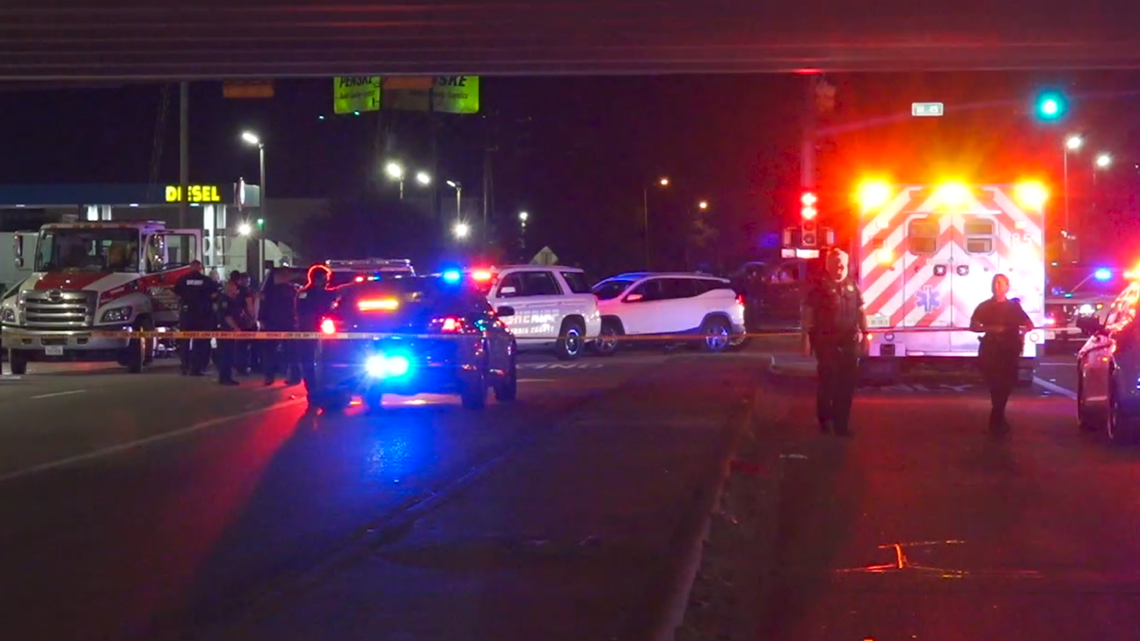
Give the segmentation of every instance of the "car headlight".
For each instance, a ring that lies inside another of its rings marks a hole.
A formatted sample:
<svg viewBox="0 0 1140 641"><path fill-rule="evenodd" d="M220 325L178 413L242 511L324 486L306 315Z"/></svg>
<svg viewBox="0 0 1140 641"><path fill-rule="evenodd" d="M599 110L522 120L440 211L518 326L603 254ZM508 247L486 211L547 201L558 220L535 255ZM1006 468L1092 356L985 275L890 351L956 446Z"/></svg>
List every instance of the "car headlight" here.
<svg viewBox="0 0 1140 641"><path fill-rule="evenodd" d="M9 323L16 323L16 316L14 308L5 308L0 311L0 322Z"/></svg>
<svg viewBox="0 0 1140 641"><path fill-rule="evenodd" d="M1092 304L1085 303L1080 306L1078 310L1078 314L1088 316L1094 314L1095 310Z"/></svg>
<svg viewBox="0 0 1140 641"><path fill-rule="evenodd" d="M126 322L131 318L132 312L132 308L128 306L109 309L103 313L101 322L107 323L118 322Z"/></svg>

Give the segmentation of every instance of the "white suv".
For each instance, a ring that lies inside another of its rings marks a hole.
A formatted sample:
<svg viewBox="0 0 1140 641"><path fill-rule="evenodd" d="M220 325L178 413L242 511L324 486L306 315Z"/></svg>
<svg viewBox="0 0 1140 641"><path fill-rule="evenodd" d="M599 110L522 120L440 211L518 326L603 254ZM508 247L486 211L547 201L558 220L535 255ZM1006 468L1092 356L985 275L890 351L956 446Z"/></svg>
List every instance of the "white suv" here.
<svg viewBox="0 0 1140 641"><path fill-rule="evenodd" d="M473 272L474 280L485 282L484 290L491 305L496 309L508 305L515 313L502 319L516 337L520 350L551 349L560 360L573 360L581 356L587 343L599 336L601 324L597 301L582 269L562 266L516 265L493 268L487 272Z"/></svg>
<svg viewBox="0 0 1140 641"><path fill-rule="evenodd" d="M617 351L619 341L613 337L625 335L663 335L665 342L681 342L676 336L684 334L699 337L706 352L721 352L740 343L744 334L744 301L734 290L728 280L703 274L638 272L618 275L599 282L593 287L602 320L601 336L593 345L599 355L610 355Z"/></svg>

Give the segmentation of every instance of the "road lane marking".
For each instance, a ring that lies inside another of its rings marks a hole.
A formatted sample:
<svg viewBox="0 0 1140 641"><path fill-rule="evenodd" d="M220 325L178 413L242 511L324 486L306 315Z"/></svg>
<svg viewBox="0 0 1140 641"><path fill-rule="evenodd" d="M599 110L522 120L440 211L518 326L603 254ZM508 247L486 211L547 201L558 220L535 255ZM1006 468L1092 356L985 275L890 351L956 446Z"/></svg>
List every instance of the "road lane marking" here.
<svg viewBox="0 0 1140 641"><path fill-rule="evenodd" d="M43 463L0 475L0 483L68 466L109 456L186 435L232 421L306 402L305 399L293 399L262 408L208 420L177 430L96 450L86 453Z"/></svg>
<svg viewBox="0 0 1140 641"><path fill-rule="evenodd" d="M32 396L29 398L34 399L43 399L84 393L88 390L82 389L78 390L74 390L51 393L44 394Z"/></svg>
<svg viewBox="0 0 1140 641"><path fill-rule="evenodd" d="M1077 394L1070 390L1057 384L1045 380L1035 376L1032 381L1039 386L1047 390L1074 400L1077 400Z"/></svg>

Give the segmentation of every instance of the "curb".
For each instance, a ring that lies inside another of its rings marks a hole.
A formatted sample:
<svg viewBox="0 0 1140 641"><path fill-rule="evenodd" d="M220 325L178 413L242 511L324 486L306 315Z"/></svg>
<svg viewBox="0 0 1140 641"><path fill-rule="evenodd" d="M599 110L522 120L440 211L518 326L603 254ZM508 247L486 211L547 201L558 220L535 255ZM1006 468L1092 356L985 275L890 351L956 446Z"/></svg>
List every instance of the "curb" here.
<svg viewBox="0 0 1140 641"><path fill-rule="evenodd" d="M693 588L704 559L704 549L709 541L713 517L720 509L731 475L731 465L744 433L756 419L759 404L757 400L758 390L745 401L743 411L731 417L725 427L727 442L722 456L715 466L715 483L702 499L695 536L689 537L688 542L680 546L678 550L683 555L674 575L675 579L669 587L661 614L649 638L655 641L673 641L679 629L683 626Z"/></svg>

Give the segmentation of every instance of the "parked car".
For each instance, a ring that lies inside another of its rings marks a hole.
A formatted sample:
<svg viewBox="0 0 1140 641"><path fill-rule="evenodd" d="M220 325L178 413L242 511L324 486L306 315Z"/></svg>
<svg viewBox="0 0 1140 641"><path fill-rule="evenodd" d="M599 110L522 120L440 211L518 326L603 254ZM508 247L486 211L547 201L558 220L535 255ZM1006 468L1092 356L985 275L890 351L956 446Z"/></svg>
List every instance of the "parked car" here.
<svg viewBox="0 0 1140 641"><path fill-rule="evenodd" d="M602 281L593 287L601 317L601 337L594 343L595 351L601 355L611 355L618 350L621 336L661 337L663 342L698 341L707 352L723 352L740 343L745 331L744 298L733 289L729 280L696 273L659 273L637 272L615 276Z"/></svg>

